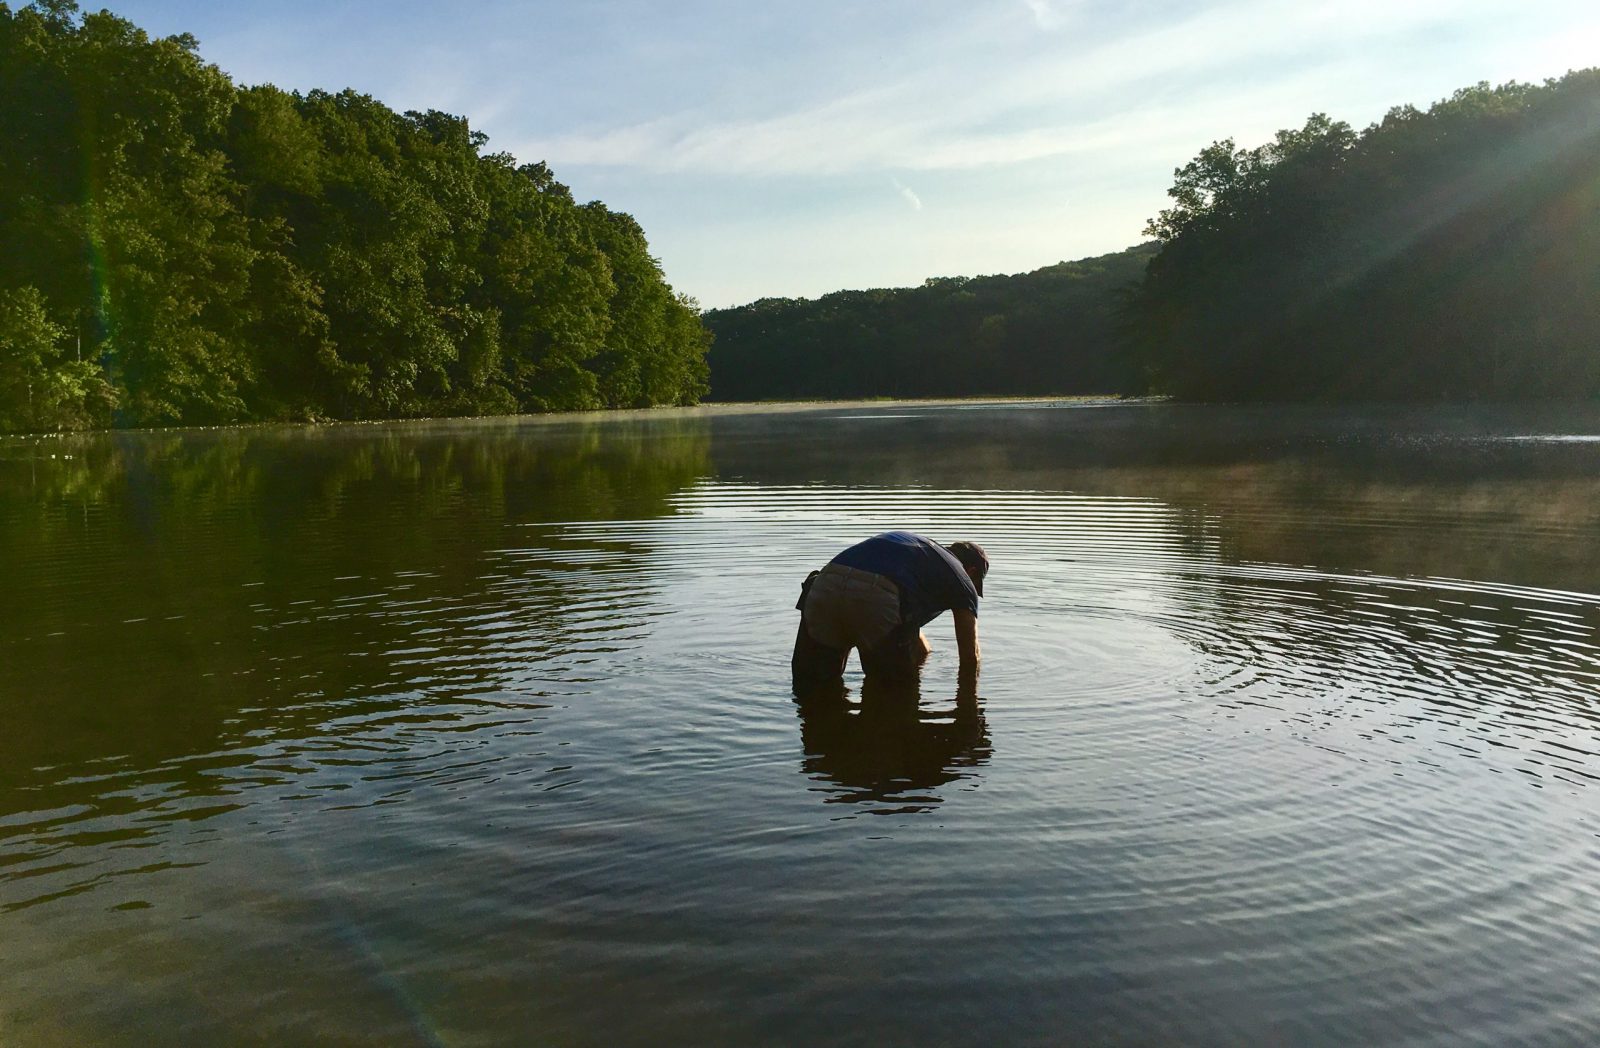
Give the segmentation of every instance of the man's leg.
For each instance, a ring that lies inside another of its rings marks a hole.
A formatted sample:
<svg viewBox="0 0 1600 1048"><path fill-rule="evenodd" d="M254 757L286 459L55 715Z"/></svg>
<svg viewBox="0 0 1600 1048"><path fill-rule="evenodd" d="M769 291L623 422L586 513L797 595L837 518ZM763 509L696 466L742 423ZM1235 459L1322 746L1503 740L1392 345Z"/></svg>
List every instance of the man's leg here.
<svg viewBox="0 0 1600 1048"><path fill-rule="evenodd" d="M793 679L797 689L805 685L825 684L842 678L849 652L824 645L811 636L802 617L798 630L791 665Z"/></svg>
<svg viewBox="0 0 1600 1048"><path fill-rule="evenodd" d="M848 647L841 649L821 643L811 634L806 621L806 608L814 585L822 573L813 570L802 583L801 594L795 606L802 613L791 663L792 676L797 691L818 684L827 684L842 678L849 651Z"/></svg>

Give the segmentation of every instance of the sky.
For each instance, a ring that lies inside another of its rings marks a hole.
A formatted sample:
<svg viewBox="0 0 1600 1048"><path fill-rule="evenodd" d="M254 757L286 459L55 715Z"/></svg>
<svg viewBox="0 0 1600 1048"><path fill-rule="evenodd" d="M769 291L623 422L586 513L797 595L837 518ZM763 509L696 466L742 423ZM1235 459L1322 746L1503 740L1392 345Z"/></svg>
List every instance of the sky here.
<svg viewBox="0 0 1600 1048"><path fill-rule="evenodd" d="M491 137L488 149L548 163L580 200L596 199L638 218L671 284L713 309L767 297L814 297L837 289L910 286L934 276L1014 273L1131 247L1166 200L1174 169L1219 138L1252 147L1319 111L1362 128L1398 104L1426 105L1476 82L1537 81L1600 63L1600 5L1590 0L857 0L477 0L469 6L407 0L111 0L110 9L156 35L192 32L204 57L244 84L269 82L293 90L354 88L399 110L438 109L460 114Z"/></svg>

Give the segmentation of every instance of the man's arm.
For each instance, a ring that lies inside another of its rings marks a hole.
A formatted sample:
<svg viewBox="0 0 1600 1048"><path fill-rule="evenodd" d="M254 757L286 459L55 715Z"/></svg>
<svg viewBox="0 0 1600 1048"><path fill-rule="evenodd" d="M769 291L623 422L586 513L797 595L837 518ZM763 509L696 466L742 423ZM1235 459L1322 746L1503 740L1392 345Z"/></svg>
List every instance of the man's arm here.
<svg viewBox="0 0 1600 1048"><path fill-rule="evenodd" d="M956 640L962 669L976 669L980 661L980 654L977 627L977 615L972 611L958 608L952 610Z"/></svg>

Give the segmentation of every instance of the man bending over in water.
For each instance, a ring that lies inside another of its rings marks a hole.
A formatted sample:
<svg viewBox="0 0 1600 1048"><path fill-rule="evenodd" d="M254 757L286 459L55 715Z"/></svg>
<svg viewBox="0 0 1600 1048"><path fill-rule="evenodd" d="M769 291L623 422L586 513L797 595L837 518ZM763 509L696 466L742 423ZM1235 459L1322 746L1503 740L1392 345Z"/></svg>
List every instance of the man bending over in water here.
<svg viewBox="0 0 1600 1048"><path fill-rule="evenodd" d="M883 533L850 547L805 580L797 609L803 612L791 665L796 683L825 681L841 677L851 647L859 649L863 671L870 677L913 679L930 648L920 628L945 610L952 611L962 673L976 672L980 657L976 619L989 562L981 546L967 541L944 546L909 531Z"/></svg>

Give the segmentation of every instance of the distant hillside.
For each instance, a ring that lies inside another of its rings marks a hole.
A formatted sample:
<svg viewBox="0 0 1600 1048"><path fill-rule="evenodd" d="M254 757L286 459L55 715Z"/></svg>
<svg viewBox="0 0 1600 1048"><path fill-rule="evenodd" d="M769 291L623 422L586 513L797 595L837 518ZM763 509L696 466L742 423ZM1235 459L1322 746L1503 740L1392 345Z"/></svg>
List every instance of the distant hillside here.
<svg viewBox="0 0 1600 1048"><path fill-rule="evenodd" d="M1145 245L1109 255L1059 264L1016 276L934 278L915 288L836 292L817 299L764 299L741 307L707 312L703 319L715 336L710 356L712 401L900 396L1008 395L1125 392L1138 388L1140 375L1116 348L1115 319L1119 294L1140 279L1156 246Z"/></svg>

